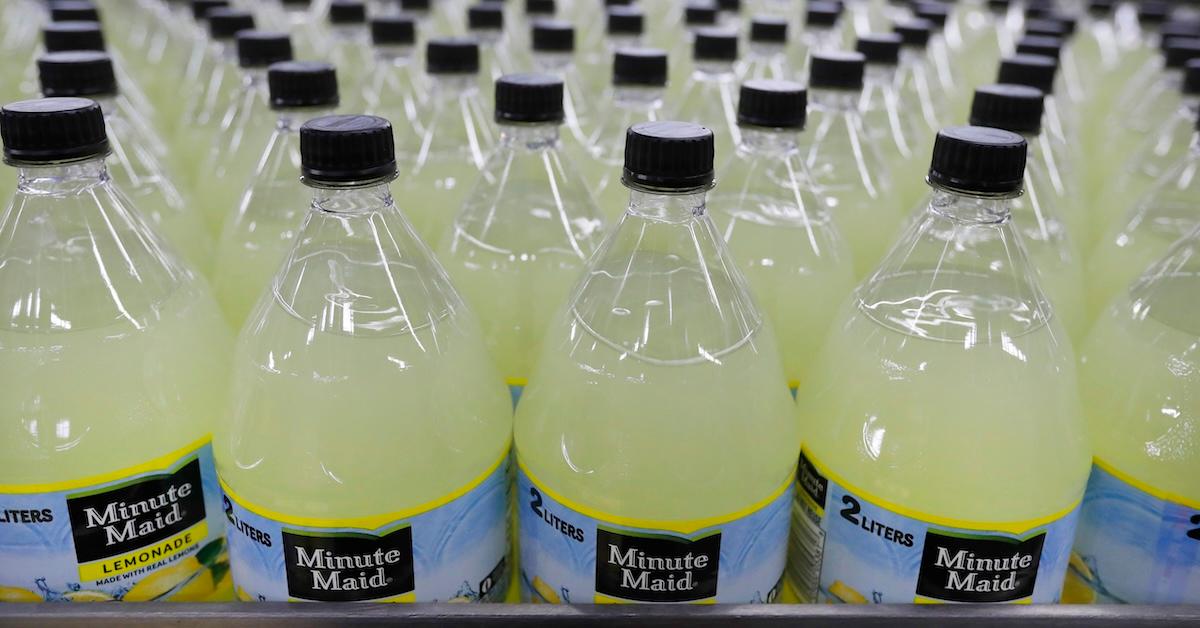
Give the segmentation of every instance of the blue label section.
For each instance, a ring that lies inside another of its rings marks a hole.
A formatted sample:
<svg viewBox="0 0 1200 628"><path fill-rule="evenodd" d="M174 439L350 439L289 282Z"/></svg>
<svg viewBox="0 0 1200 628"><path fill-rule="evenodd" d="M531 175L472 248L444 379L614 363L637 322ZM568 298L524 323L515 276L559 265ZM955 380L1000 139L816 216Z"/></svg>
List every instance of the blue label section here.
<svg viewBox="0 0 1200 628"><path fill-rule="evenodd" d="M1081 509L1080 522L1062 601L1069 603L1135 603L1139 604L1200 603L1200 504L1188 505L1153 495L1126 482L1100 465L1094 465Z"/></svg>
<svg viewBox="0 0 1200 628"><path fill-rule="evenodd" d="M228 598L230 586L228 558L223 539L224 528L220 513L220 494L210 443L198 444L133 469L118 479L49 492L6 492L0 487L0 601L149 601L153 600L196 601Z"/></svg>
<svg viewBox="0 0 1200 628"><path fill-rule="evenodd" d="M476 486L448 502L416 514L404 515L367 529L359 525L330 525L298 519L274 518L235 496L236 487L226 487L224 507L228 523L231 560L239 599L265 601L302 600L306 601L483 602L502 601L509 583L508 490L508 455Z"/></svg>
<svg viewBox="0 0 1200 628"><path fill-rule="evenodd" d="M619 524L592 517L564 505L522 470L518 471L517 502L520 532L522 600L537 603L772 603L778 595L784 565L791 495L790 485L769 502L743 516L691 531L652 529Z"/></svg>
<svg viewBox="0 0 1200 628"><path fill-rule="evenodd" d="M1050 521L1030 522L1028 528L1014 534L1011 525L1004 525L1005 531L988 530L986 524L969 529L906 516L885 508L833 481L805 451L801 457L788 570L788 583L801 601L843 603L980 603L984 602L1053 603L1059 598L1079 509L1075 508Z"/></svg>

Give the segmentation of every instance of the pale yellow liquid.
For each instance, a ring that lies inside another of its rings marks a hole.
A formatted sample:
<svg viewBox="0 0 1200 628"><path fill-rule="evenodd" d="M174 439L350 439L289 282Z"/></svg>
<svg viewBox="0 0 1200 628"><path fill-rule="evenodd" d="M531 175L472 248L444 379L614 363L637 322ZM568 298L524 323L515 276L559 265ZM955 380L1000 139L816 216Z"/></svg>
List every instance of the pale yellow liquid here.
<svg viewBox="0 0 1200 628"><path fill-rule="evenodd" d="M600 321L580 319L574 310L563 313L549 331L541 359L518 408L514 436L521 460L541 482L574 502L612 515L657 520L683 521L731 514L768 497L788 480L795 466L799 434L769 328L756 326L756 331L723 347L708 347L710 358L674 359L657 357L659 342L686 347L688 323L713 316L704 278L668 255L652 251L637 252L637 270L613 267L592 270L596 281L623 281L621 293L645 315L632 316L622 301L600 309L600 304L589 304L614 338L642 338L632 351L594 334L588 326ZM656 299L663 281L652 276L671 271L671 304Z"/></svg>
<svg viewBox="0 0 1200 628"><path fill-rule="evenodd" d="M987 279L947 268L889 277L875 301L911 304L903 316L881 321L873 318L873 304L852 299L832 329L813 380L799 395L799 415L806 448L854 489L929 516L981 522L1016 522L1058 514L1077 503L1085 487L1090 457L1077 394L1074 363L1068 346L1060 344L1061 328L1004 297L1013 289L1002 279ZM940 291L929 291L935 274Z"/></svg>

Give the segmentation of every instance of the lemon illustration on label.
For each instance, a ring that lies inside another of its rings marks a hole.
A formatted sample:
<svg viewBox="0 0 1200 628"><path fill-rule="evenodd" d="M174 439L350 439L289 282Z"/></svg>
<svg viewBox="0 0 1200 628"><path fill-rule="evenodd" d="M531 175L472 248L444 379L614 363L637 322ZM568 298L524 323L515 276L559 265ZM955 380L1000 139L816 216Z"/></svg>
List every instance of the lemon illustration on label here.
<svg viewBox="0 0 1200 628"><path fill-rule="evenodd" d="M561 604L562 601L559 595L544 581L539 577L535 577L532 582L533 589L539 594L540 598L533 598L534 603L542 603L543 599L546 603L553 604Z"/></svg>
<svg viewBox="0 0 1200 628"><path fill-rule="evenodd" d="M157 571L140 581L123 597L123 601L199 601L212 595L229 573L229 565L223 539L218 539L209 543L194 555L181 560L175 564Z"/></svg>
<svg viewBox="0 0 1200 628"><path fill-rule="evenodd" d="M829 588L829 594L841 603L852 604L868 604L867 598L841 580L837 580Z"/></svg>
<svg viewBox="0 0 1200 628"><path fill-rule="evenodd" d="M1095 581L1095 576L1090 567L1077 552L1071 552L1068 571L1065 579L1061 602L1068 604L1090 604L1096 602L1096 591L1091 584Z"/></svg>
<svg viewBox="0 0 1200 628"><path fill-rule="evenodd" d="M67 600L73 602L108 602L115 601L112 596L102 591L94 590L80 590L66 593L62 596Z"/></svg>
<svg viewBox="0 0 1200 628"><path fill-rule="evenodd" d="M0 586L0 603L9 602L40 602L44 601L43 596L35 592L18 587Z"/></svg>

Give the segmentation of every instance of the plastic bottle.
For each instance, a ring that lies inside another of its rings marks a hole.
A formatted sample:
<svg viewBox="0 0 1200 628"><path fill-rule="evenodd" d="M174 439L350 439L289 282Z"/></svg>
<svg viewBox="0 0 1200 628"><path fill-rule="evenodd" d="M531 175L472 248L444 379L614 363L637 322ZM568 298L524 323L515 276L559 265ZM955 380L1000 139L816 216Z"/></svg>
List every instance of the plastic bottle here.
<svg viewBox="0 0 1200 628"><path fill-rule="evenodd" d="M450 230L442 239L437 253L473 310L488 313L481 323L489 351L510 388L515 405L541 351L543 333L581 275L585 263L598 248L605 232L603 219L583 179L563 154L558 129L565 121L563 81L547 75L519 74L500 78L495 89L495 117L500 129L501 141L487 161Z"/></svg>
<svg viewBox="0 0 1200 628"><path fill-rule="evenodd" d="M736 72L743 81L761 79L786 80L794 76L788 53L788 22L785 18L772 16L755 16L750 23L748 52L739 63Z"/></svg>
<svg viewBox="0 0 1200 628"><path fill-rule="evenodd" d="M820 189L835 223L846 240L851 252L856 276L864 276L885 253L892 242L903 216L900 208L890 205L884 198L892 191L890 174L881 155L865 129L860 109L865 62L864 56L856 52L826 52L813 54L809 78L809 104L808 131L802 139L802 155L816 186Z"/></svg>
<svg viewBox="0 0 1200 628"><path fill-rule="evenodd" d="M658 29L652 42L668 52L669 57L676 60L671 69L671 84L682 86L693 73L693 52L695 45L695 33L701 29L717 28L719 9L711 0L696 0L686 2L682 8L681 19L684 29ZM651 24L663 23L651 20Z"/></svg>
<svg viewBox="0 0 1200 628"><path fill-rule="evenodd" d="M787 583L802 601L861 603L962 602L1055 602L1059 598L1089 465L1089 452L1080 407L1073 356L1062 329L1041 292L1019 234L1011 225L1009 204L1021 190L1026 146L1021 136L995 128L953 127L939 132L928 177L934 192L924 218L912 225L870 279L860 286L835 320L811 381L799 396L799 417L805 427Z"/></svg>
<svg viewBox="0 0 1200 628"><path fill-rule="evenodd" d="M594 98L585 85L575 61L575 29L570 22L542 18L534 20L531 27L532 66L536 72L555 76L563 82L564 87L563 106L565 115L564 123L576 142L586 143L586 133L583 129L592 127L590 119L595 113L598 103L590 102Z"/></svg>
<svg viewBox="0 0 1200 628"><path fill-rule="evenodd" d="M860 105L865 126L872 144L879 147L892 175L894 197L899 206L911 208L926 191L919 165L921 156L927 154L933 135L929 130L917 107L909 107L902 101L898 88L898 70L902 40L900 35L892 33L862 35L858 39L855 48L865 59L862 99Z"/></svg>
<svg viewBox="0 0 1200 628"><path fill-rule="evenodd" d="M821 345L836 309L854 287L855 277L849 251L809 174L800 152L800 139L806 120L807 94L801 85L785 81L755 80L741 84L738 115L743 141L718 171L719 186L709 195L708 208L734 259L745 274L764 313L774 327L789 384L793 391L807 379L807 370Z"/></svg>
<svg viewBox="0 0 1200 628"><path fill-rule="evenodd" d="M668 76L668 54L658 49L622 49L614 52L612 66L612 85L601 100L609 105L598 114L595 128L588 132L587 151L589 156L588 175L592 193L607 218L614 221L622 215L628 203L628 192L620 182L624 160L624 144L622 132L638 122L659 120L662 115L664 93Z"/></svg>
<svg viewBox="0 0 1200 628"><path fill-rule="evenodd" d="M361 0L332 0L329 4L329 28L324 51L321 57L330 61L340 72L339 79L348 111L363 111L367 105L366 94L374 74L378 72L372 48L372 32L367 20L366 4Z"/></svg>
<svg viewBox="0 0 1200 628"><path fill-rule="evenodd" d="M8 518L19 512L20 523L0 526L0 590L5 601L229 600L232 592L219 493L210 442L211 421L219 414L226 398L230 335L203 281L176 257L108 177L104 162L109 149L101 106L87 99L56 98L7 104L0 112L5 161L20 171L20 187L0 218L0 289L11 306L0 331L0 375L5 387L0 409L0 502Z"/></svg>
<svg viewBox="0 0 1200 628"><path fill-rule="evenodd" d="M1109 602L1147 604L1196 603L1200 598L1200 570L1195 559L1200 490L1194 479L1200 474L1200 440L1192 427L1200 414L1200 330L1196 315L1200 290L1200 233L1199 229L1175 245L1137 281L1114 299L1083 345L1080 356L1081 390L1094 444L1093 464L1062 600L1069 603Z"/></svg>
<svg viewBox="0 0 1200 628"><path fill-rule="evenodd" d="M813 0L805 4L803 28L800 33L800 39L792 65L806 74L809 70L811 57L814 53L843 50L845 41L841 19L844 8L841 3L821 0Z"/></svg>
<svg viewBox="0 0 1200 628"><path fill-rule="evenodd" d="M688 123L659 121L637 124L628 131L624 182L632 189L629 210L591 262L568 302L549 328L539 361L516 413L515 438L519 468L517 485L523 600L552 603L635 602L764 602L774 600L784 564L792 477L799 436L772 334L705 210L705 193L712 183L713 136L710 130Z"/></svg>
<svg viewBox="0 0 1200 628"><path fill-rule="evenodd" d="M419 125L418 114L428 95L428 80L419 68L414 47L416 40L416 22L408 16L373 17L370 27L375 51L375 71L364 94L365 108L367 112L407 126ZM419 146L408 146L398 142L399 151L414 150ZM404 137L415 138L416 133L408 133Z"/></svg>
<svg viewBox="0 0 1200 628"><path fill-rule="evenodd" d="M42 94L48 97L83 97L96 99L103 110L111 152L107 170L117 186L192 267L206 274L211 268L213 241L204 227L203 217L193 208L186 205L169 172L158 156L164 152L163 142L133 104L119 92L112 59L103 52L78 51L44 54L38 61Z"/></svg>
<svg viewBox="0 0 1200 628"><path fill-rule="evenodd" d="M1028 148L1022 196L1012 199L1009 207L1012 227L1021 234L1027 253L1053 309L1072 341L1078 343L1086 333L1089 319L1085 309L1083 264L1073 238L1075 225L1068 224L1063 212L1071 196L1080 194L1078 190L1068 187L1069 178L1060 171L1060 160L1055 144L1042 130L1044 94L1034 88L1018 85L995 84L976 88L969 119L971 125L997 128L1020 134L1025 138Z"/></svg>
<svg viewBox="0 0 1200 628"><path fill-rule="evenodd" d="M233 367L231 405L214 438L230 529L230 556L241 600L377 601L410 602L499 600L507 587L509 558L507 468L511 438L511 407L501 381L490 362L476 322L433 257L393 203L388 184L397 175L389 123L379 117L326 116L305 123L300 132L303 182L313 188L311 208L283 265L263 294L238 341Z"/></svg>
<svg viewBox="0 0 1200 628"><path fill-rule="evenodd" d="M703 125L713 130L720 154L725 154L740 142L740 134L736 122L736 104L737 76L734 69L738 58L738 33L734 30L718 28L702 28L694 33L692 56L693 71L680 90L675 91L671 118Z"/></svg>
<svg viewBox="0 0 1200 628"><path fill-rule="evenodd" d="M1096 246L1088 263L1086 275L1087 283L1088 311L1092 317L1100 316L1111 300L1165 252L1168 247L1192 231L1200 221L1197 200L1200 189L1200 178L1196 177L1200 163L1200 135L1193 130L1189 151L1176 161L1140 199L1131 205L1125 216L1115 224ZM1200 119L1193 117L1193 129Z"/></svg>
<svg viewBox="0 0 1200 628"><path fill-rule="evenodd" d="M637 49L645 47L646 16L640 8L630 5L608 6L603 17L604 27L600 42L586 47L576 68L581 72L585 87L589 93L601 93L610 86L611 61L616 51L624 49Z"/></svg>
<svg viewBox="0 0 1200 628"><path fill-rule="evenodd" d="M929 143L948 117L947 104L940 86L932 76L925 50L931 34L931 26L926 20L908 20L895 22L893 32L901 37L901 49L896 75L897 92L903 109L921 122L917 129L923 129Z"/></svg>
<svg viewBox="0 0 1200 628"><path fill-rule="evenodd" d="M461 207L470 186L495 142L495 134L481 101L478 85L480 45L473 40L462 38L435 38L428 41L425 57L426 74L430 84L429 100L418 116L421 126L414 129L420 134L416 148L400 156L400 178L396 185L398 196L404 200L406 214L419 235L427 241L435 241L447 230L457 208Z"/></svg>
<svg viewBox="0 0 1200 628"><path fill-rule="evenodd" d="M505 33L504 4L483 2L468 7L468 27L469 35L475 38L478 43L481 55L479 78L485 88L489 88L500 76L517 71L519 65Z"/></svg>
<svg viewBox="0 0 1200 628"><path fill-rule="evenodd" d="M260 157L234 211L226 217L218 244L213 282L217 298L231 326L239 330L289 252L306 214L311 193L306 187L295 185L300 163L299 127L308 119L331 113L339 104L339 88L336 71L331 65L319 62L279 62L269 67L268 74L271 107L278 118L269 141L259 146Z"/></svg>

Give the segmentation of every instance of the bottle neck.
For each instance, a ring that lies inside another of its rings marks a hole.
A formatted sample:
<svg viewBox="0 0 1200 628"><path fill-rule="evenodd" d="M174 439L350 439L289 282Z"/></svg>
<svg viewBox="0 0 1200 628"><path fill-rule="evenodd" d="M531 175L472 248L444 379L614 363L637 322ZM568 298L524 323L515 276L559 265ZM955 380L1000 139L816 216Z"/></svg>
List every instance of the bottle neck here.
<svg viewBox="0 0 1200 628"><path fill-rule="evenodd" d="M740 125L741 135L741 141L739 148L744 151L756 154L773 155L787 154L798 150L798 136L802 129L776 129L745 125Z"/></svg>
<svg viewBox="0 0 1200 628"><path fill-rule="evenodd" d="M533 55L533 61L536 68L539 72L554 73L559 73L567 70L571 68L574 62L573 54L568 52L535 52Z"/></svg>
<svg viewBox="0 0 1200 628"><path fill-rule="evenodd" d="M615 85L613 91L613 100L615 105L628 108L640 108L653 109L662 105L664 88L651 86Z"/></svg>
<svg viewBox="0 0 1200 628"><path fill-rule="evenodd" d="M786 47L783 43L769 42L752 42L749 47L749 55L756 58L774 58L786 54Z"/></svg>
<svg viewBox="0 0 1200 628"><path fill-rule="evenodd" d="M931 182L932 192L928 210L959 223L978 225L998 225L1006 222L1010 219L1014 196L981 196L948 189Z"/></svg>
<svg viewBox="0 0 1200 628"><path fill-rule="evenodd" d="M414 55L412 46L404 45L386 45L375 47L375 53L376 59L382 64L394 66L398 67L407 66L412 63Z"/></svg>
<svg viewBox="0 0 1200 628"><path fill-rule="evenodd" d="M855 111L858 107L858 101L861 96L861 90L818 88L810 88L809 97L811 105L818 108L843 112Z"/></svg>
<svg viewBox="0 0 1200 628"><path fill-rule="evenodd" d="M314 187L311 209L317 214L336 217L350 217L368 215L393 206L393 200L388 183L391 178L359 186L333 187Z"/></svg>
<svg viewBox="0 0 1200 628"><path fill-rule="evenodd" d="M714 82L731 80L735 77L733 63L729 61L713 60L695 60L693 75L696 80Z"/></svg>
<svg viewBox="0 0 1200 628"><path fill-rule="evenodd" d="M457 98L464 95L478 90L477 75L473 73L449 73L447 74L436 74L430 75L434 78L433 85L434 93L437 98L448 100Z"/></svg>
<svg viewBox="0 0 1200 628"><path fill-rule="evenodd" d="M869 85L880 86L891 85L895 79L897 67L893 65L883 64L867 64L865 68L864 77L864 83Z"/></svg>
<svg viewBox="0 0 1200 628"><path fill-rule="evenodd" d="M336 107L329 107L296 107L280 109L276 109L276 130L282 132L291 132L298 133L300 128L305 121L336 113Z"/></svg>
<svg viewBox="0 0 1200 628"><path fill-rule="evenodd" d="M531 150L536 150L556 147L559 139L559 122L528 124L518 124L499 122L498 124L501 145L510 148L525 148Z"/></svg>
<svg viewBox="0 0 1200 628"><path fill-rule="evenodd" d="M705 214L706 208L706 188L680 193L668 194L637 187L631 187L628 214L651 221L677 223L690 221Z"/></svg>
<svg viewBox="0 0 1200 628"><path fill-rule="evenodd" d="M64 196L74 194L86 188L109 181L109 177L105 161L105 155L85 159L68 163L46 164L14 164L18 171L18 184L21 192L34 195L53 195Z"/></svg>

